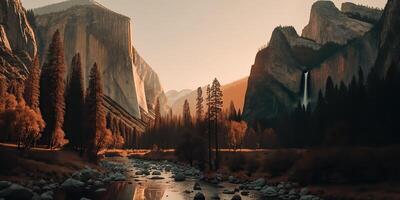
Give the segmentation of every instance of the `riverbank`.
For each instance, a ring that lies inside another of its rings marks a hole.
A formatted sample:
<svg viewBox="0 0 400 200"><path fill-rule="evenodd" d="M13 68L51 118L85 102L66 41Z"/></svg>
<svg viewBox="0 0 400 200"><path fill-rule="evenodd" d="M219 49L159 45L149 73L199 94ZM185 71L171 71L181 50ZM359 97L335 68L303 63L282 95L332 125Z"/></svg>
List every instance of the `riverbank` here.
<svg viewBox="0 0 400 200"><path fill-rule="evenodd" d="M111 182L125 180L124 174L125 169L121 164L117 163L100 161L98 165L88 162L84 158L79 157L77 153L65 150L51 150L40 148L34 148L28 151L20 151L15 145L9 144L0 144L0 199L23 200L31 199L38 200L46 200L57 199L62 200L88 198L97 199L97 197L106 191L106 188Z"/></svg>
<svg viewBox="0 0 400 200"><path fill-rule="evenodd" d="M237 152L221 151L221 169L217 172L205 172L204 174L206 179L212 180L219 174L226 179L231 176L240 182L253 181L259 178L264 178L267 184L276 186L282 183L295 182L306 188L312 193L325 199L400 199L400 174L398 170L400 167L400 147L373 148L360 147L358 148L332 148L301 150L289 149L258 151L241 151ZM166 160L177 161L173 151L144 152L136 153L131 151L126 155L130 157L151 160Z"/></svg>

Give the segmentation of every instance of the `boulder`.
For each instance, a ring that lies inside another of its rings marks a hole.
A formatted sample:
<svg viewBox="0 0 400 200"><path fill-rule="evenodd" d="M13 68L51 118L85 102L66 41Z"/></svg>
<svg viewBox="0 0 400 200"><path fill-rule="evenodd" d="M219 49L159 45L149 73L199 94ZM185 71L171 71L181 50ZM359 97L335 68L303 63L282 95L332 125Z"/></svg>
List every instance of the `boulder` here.
<svg viewBox="0 0 400 200"><path fill-rule="evenodd" d="M197 182L196 182L193 187L193 190L201 190L201 187L199 183Z"/></svg>
<svg viewBox="0 0 400 200"><path fill-rule="evenodd" d="M174 176L174 180L177 182L181 181L185 181L185 175L181 173L178 173Z"/></svg>
<svg viewBox="0 0 400 200"><path fill-rule="evenodd" d="M236 194L237 195L235 195L230 199L233 200L241 200L241 196Z"/></svg>
<svg viewBox="0 0 400 200"><path fill-rule="evenodd" d="M61 187L64 189L75 189L83 187L85 184L82 182L78 180L71 178L70 178L66 180L61 184Z"/></svg>
<svg viewBox="0 0 400 200"><path fill-rule="evenodd" d="M260 192L263 196L268 197L274 197L278 196L278 192L275 187L271 187L267 186L260 190Z"/></svg>
<svg viewBox="0 0 400 200"><path fill-rule="evenodd" d="M10 187L12 184L11 182L7 181L0 181L0 190L2 190L2 189Z"/></svg>
<svg viewBox="0 0 400 200"><path fill-rule="evenodd" d="M161 175L161 172L159 171L154 171L153 170L152 175L157 175L157 176Z"/></svg>
<svg viewBox="0 0 400 200"><path fill-rule="evenodd" d="M199 192L197 193L196 194L194 198L194 200L205 200L205 197L203 193Z"/></svg>
<svg viewBox="0 0 400 200"><path fill-rule="evenodd" d="M30 199L33 197L34 193L29 189L17 184L11 184L10 186L0 191L0 198L16 200L21 200Z"/></svg>
<svg viewBox="0 0 400 200"><path fill-rule="evenodd" d="M40 195L41 200L53 200L54 192L52 191L48 191L43 193Z"/></svg>
<svg viewBox="0 0 400 200"><path fill-rule="evenodd" d="M225 194L235 194L235 191L234 190L224 189L222 193Z"/></svg>

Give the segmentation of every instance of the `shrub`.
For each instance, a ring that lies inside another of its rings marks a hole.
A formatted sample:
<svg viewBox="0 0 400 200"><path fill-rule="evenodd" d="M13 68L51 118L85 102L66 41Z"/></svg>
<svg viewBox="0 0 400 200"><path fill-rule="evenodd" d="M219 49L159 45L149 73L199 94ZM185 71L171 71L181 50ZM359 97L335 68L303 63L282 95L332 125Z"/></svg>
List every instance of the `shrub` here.
<svg viewBox="0 0 400 200"><path fill-rule="evenodd" d="M400 152L399 148L387 148L383 149L369 148L344 148L340 149L321 149L308 151L303 159L299 160L293 168L289 178L294 181L306 184L333 183L363 183L376 182L382 180L400 180L400 173L397 171L400 167Z"/></svg>
<svg viewBox="0 0 400 200"><path fill-rule="evenodd" d="M295 150L276 150L278 151L273 151L269 153L267 153L264 162L264 171L268 173L272 176L278 176L282 175L290 169L292 168L292 167L295 163L297 161L301 158L301 154L299 151Z"/></svg>

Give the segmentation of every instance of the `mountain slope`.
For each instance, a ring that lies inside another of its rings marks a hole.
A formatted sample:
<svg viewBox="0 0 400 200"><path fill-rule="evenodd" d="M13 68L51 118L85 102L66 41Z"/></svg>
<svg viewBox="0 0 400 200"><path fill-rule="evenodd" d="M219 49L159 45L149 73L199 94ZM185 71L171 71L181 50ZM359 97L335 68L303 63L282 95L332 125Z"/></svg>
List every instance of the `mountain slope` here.
<svg viewBox="0 0 400 200"><path fill-rule="evenodd" d="M248 77L241 79L225 85L220 86L223 93L223 109L228 109L231 101L233 101L236 109L238 110L239 109L243 110L244 98L246 92ZM193 117L194 117L195 109L197 94L197 90L195 90L186 95L181 97L175 101L171 107L174 114L178 115L182 115L184 101L187 99L189 102L191 112ZM206 86L204 86L203 88L202 86L203 94L204 99L206 96ZM206 107L206 105L204 102L204 107Z"/></svg>

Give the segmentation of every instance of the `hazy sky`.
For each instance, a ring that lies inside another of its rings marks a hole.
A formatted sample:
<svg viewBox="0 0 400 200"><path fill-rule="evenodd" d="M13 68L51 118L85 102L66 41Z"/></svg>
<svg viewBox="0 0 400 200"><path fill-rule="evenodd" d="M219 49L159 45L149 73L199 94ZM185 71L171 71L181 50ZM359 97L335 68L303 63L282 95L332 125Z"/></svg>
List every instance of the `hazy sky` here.
<svg viewBox="0 0 400 200"><path fill-rule="evenodd" d="M316 0L98 0L99 3L112 10L132 18L133 38L134 45L140 53L159 75L165 90L175 89L179 90L187 88L192 89L210 83L215 76L224 84L248 76L256 54L259 48L268 42L274 27L281 25L293 25L300 35L304 26L308 23L311 5ZM26 8L34 8L62 1L63 0L21 0ZM388 0L346 0L355 3L383 8ZM335 4L339 6L345 0L334 0Z"/></svg>

